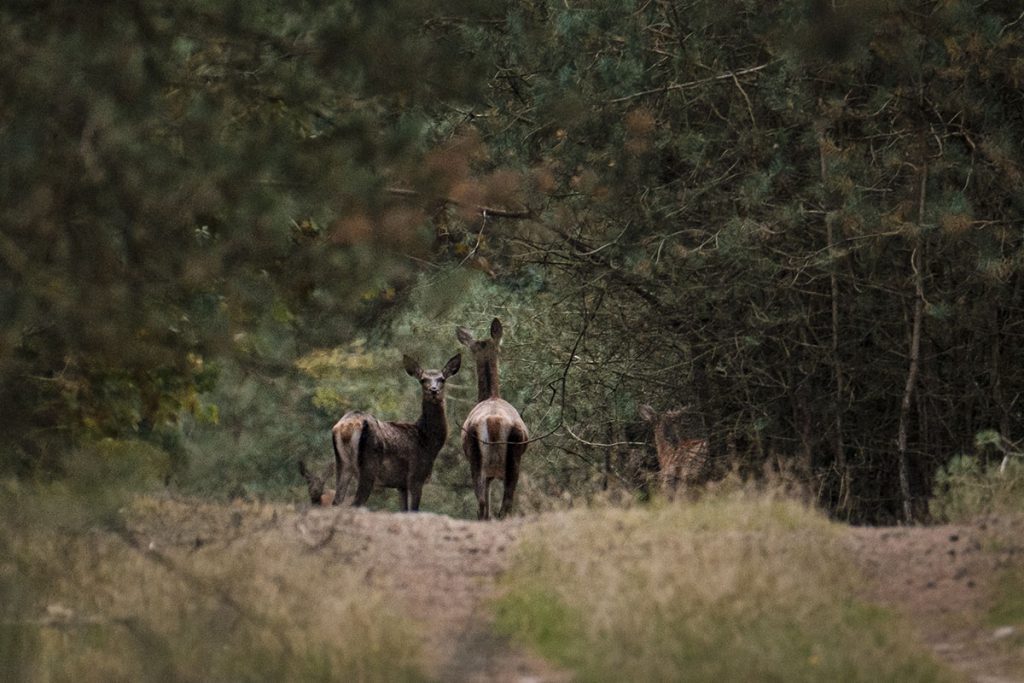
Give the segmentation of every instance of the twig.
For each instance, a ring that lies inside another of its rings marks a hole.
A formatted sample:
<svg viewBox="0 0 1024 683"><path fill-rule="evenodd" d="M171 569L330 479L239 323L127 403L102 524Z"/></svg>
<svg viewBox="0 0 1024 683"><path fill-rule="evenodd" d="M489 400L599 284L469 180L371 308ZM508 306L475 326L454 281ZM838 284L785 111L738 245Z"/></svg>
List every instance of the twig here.
<svg viewBox="0 0 1024 683"><path fill-rule="evenodd" d="M745 75L763 70L774 63L773 61L760 65L696 80L682 83L675 83L660 87L609 100L608 103L615 104L629 101L650 95L685 89L716 81L734 79L739 76Z"/></svg>
<svg viewBox="0 0 1024 683"><path fill-rule="evenodd" d="M534 217L533 209L512 210L476 205L469 205L449 197L441 197L436 200L446 204L466 208L470 208L484 217L512 219L529 219ZM386 192L394 196L414 198L419 198L423 195L418 191L405 188L389 187Z"/></svg>

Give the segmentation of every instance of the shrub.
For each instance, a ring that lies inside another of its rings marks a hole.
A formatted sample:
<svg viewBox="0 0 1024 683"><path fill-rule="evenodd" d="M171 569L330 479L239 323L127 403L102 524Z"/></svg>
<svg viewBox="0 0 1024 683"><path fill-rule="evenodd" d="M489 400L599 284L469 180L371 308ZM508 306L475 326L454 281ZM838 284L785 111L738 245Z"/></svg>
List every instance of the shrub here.
<svg viewBox="0 0 1024 683"><path fill-rule="evenodd" d="M1024 456L1012 450L1005 450L1002 459L987 464L978 457L962 455L955 457L937 473L933 498L930 502L930 511L935 518L942 521L964 521L981 516L999 514L1024 513ZM990 433L981 433L976 441L979 447L991 443Z"/></svg>

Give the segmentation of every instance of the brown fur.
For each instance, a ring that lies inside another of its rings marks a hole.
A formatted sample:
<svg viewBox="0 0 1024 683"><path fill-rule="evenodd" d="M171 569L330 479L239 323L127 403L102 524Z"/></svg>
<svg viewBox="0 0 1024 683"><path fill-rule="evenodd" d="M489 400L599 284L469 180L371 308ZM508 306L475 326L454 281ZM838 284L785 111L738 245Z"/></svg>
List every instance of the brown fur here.
<svg viewBox="0 0 1024 683"><path fill-rule="evenodd" d="M457 329L456 336L473 354L476 362L478 385L478 402L468 415L462 427L462 443L465 456L469 462L474 489L478 500L478 519L491 518L489 489L492 481L498 478L504 482L504 493L498 516L504 516L511 511L519 474L521 458L526 449L529 437L527 428L515 407L500 398L498 359L502 329L500 321L496 318L492 321L489 339L476 340L468 329L461 327Z"/></svg>
<svg viewBox="0 0 1024 683"><path fill-rule="evenodd" d="M358 482L352 506L364 505L375 486L398 489L402 511L418 511L423 487L432 472L433 464L447 437L444 390L445 380L458 372L461 362L461 354L450 359L442 370L422 370L417 362L407 356L404 360L406 372L420 381L423 394L419 421L412 423L379 421L371 415L358 411L347 412L331 430L335 454L337 494L332 504L339 505L344 500L350 481Z"/></svg>
<svg viewBox="0 0 1024 683"><path fill-rule="evenodd" d="M659 415L649 406L643 405L639 411L641 418L652 425L659 465L659 477L663 491L672 499L679 491L688 492L707 483L711 477L711 463L707 438L700 438L700 428L695 426L692 414L686 409L668 411Z"/></svg>

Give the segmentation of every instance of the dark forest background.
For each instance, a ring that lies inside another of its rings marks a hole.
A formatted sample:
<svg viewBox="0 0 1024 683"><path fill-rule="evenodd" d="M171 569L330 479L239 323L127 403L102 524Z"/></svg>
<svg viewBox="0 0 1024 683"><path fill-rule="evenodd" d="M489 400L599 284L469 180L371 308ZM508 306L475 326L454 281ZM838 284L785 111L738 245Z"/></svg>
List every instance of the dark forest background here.
<svg viewBox="0 0 1024 683"><path fill-rule="evenodd" d="M400 369L402 352L436 368L456 350L455 325L483 334L495 315L505 323L502 387L540 440L527 451L521 507L530 509L616 490L643 498L655 461L637 405L668 411L686 406L723 468L754 479L773 471L798 480L832 515L857 522L926 518L928 499L953 464L969 469L1018 451L1024 428L1024 277L1024 14L1013 0L900 2L526 2L136 3L6 2L0 13L0 360L0 474L26 481L55 481L83 472L166 485L190 495L303 499L295 460L327 465L330 426L344 410L363 407L387 419L413 419L419 391ZM454 426L423 508L468 515L471 493ZM471 363L449 388L450 423L460 423L476 398Z"/></svg>

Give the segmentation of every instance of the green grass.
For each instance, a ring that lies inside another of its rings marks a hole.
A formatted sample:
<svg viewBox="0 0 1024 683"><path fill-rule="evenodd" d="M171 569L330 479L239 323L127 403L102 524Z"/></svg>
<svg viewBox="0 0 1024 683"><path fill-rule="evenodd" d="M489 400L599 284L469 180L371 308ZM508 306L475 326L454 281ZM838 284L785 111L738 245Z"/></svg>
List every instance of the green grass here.
<svg viewBox="0 0 1024 683"><path fill-rule="evenodd" d="M859 600L855 573L836 540L837 530L821 516L797 504L768 497L709 500L693 506L672 505L642 510L589 510L554 516L525 541L505 582L505 592L495 606L502 630L535 646L540 653L573 670L582 681L674 681L768 680L787 681L936 681L955 679L921 647L892 613Z"/></svg>
<svg viewBox="0 0 1024 683"><path fill-rule="evenodd" d="M995 586L991 609L988 614L988 622L994 626L1004 626L1009 625L1024 626L1024 567L1005 570L999 577Z"/></svg>

